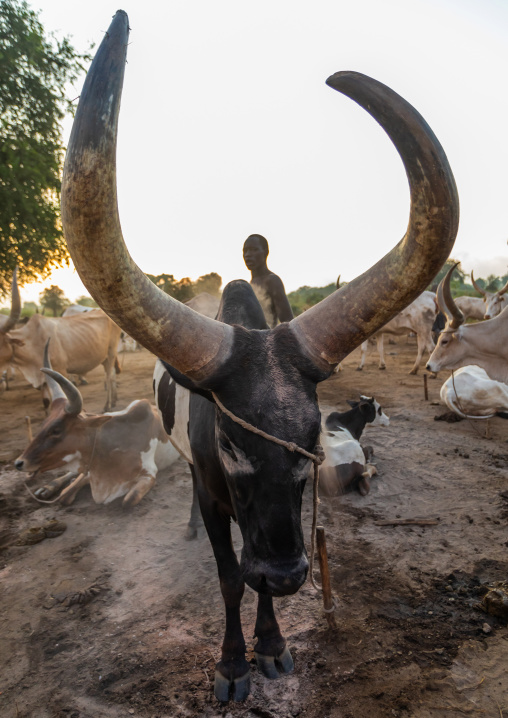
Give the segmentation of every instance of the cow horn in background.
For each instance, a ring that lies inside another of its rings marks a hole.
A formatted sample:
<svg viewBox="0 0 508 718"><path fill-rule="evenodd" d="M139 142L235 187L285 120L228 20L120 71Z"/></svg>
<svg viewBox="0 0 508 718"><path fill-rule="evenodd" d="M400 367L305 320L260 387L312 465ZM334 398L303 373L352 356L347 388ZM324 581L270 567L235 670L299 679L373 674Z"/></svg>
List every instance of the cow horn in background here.
<svg viewBox="0 0 508 718"><path fill-rule="evenodd" d="M486 292L479 286L475 280L473 275L473 271L471 271L471 279L473 286L478 293L485 297L486 296Z"/></svg>
<svg viewBox="0 0 508 718"><path fill-rule="evenodd" d="M130 335L152 352L195 380L203 381L226 361L230 354L234 331L231 327L201 315L165 294L148 279L131 258L124 243L118 214L116 184L116 137L129 31L127 14L120 10L116 14L99 48L87 76L79 102L67 151L62 186L62 216L64 232L73 261L84 284L102 309Z"/></svg>
<svg viewBox="0 0 508 718"><path fill-rule="evenodd" d="M508 290L508 280L505 285L500 289L497 292L499 296L504 295Z"/></svg>
<svg viewBox="0 0 508 718"><path fill-rule="evenodd" d="M72 382L58 372L47 368L42 368L41 371L46 374L49 380L53 381L58 385L59 389L63 390L63 394L67 399L67 404L65 408L66 413L72 416L76 416L80 414L82 410L82 398L79 391ZM53 396L54 401L56 397Z"/></svg>
<svg viewBox="0 0 508 718"><path fill-rule="evenodd" d="M12 329L19 320L21 313L21 303L18 285L17 282L17 273L18 269L16 266L13 273L12 281L11 304L11 311L7 321L3 326L0 333L6 333Z"/></svg>
<svg viewBox="0 0 508 718"><path fill-rule="evenodd" d="M362 74L353 72L341 72L329 77L326 84L353 99L371 114L385 130L402 158L410 186L411 205L409 223L405 236L388 254L366 272L293 320L290 324L312 360L323 368L339 362L356 347L404 308L419 295L438 272L449 255L458 229L459 203L454 179L445 154L435 135L420 114L407 102L388 87Z"/></svg>
<svg viewBox="0 0 508 718"><path fill-rule="evenodd" d="M464 323L464 315L454 302L451 292L450 283L452 273L458 265L456 262L448 271L446 275L441 281L438 287L437 294L438 305L442 312L446 315L448 323L447 325L447 329L455 330Z"/></svg>

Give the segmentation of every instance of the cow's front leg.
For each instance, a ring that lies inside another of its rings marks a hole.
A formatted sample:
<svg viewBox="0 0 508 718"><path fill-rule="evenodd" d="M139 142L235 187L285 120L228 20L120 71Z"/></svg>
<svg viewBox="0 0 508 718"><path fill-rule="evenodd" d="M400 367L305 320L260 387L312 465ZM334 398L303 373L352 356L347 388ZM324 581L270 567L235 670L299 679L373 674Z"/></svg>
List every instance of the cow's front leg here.
<svg viewBox="0 0 508 718"><path fill-rule="evenodd" d="M258 593L258 600L257 617L255 629L255 634L257 641L255 648L255 655L258 668L267 678L272 679L278 678L280 674L292 672L294 666L292 656L281 633L274 613L272 596Z"/></svg>
<svg viewBox="0 0 508 718"><path fill-rule="evenodd" d="M214 553L217 564L221 590L225 606L226 624L221 659L216 666L214 689L215 696L219 701L226 702L230 700L241 701L246 699L250 691L250 667L245 657L246 646L242 631L240 615L240 606L244 591L244 584L237 558L232 545L230 529L230 517L219 512L214 503L200 492L199 497L202 516Z"/></svg>
<svg viewBox="0 0 508 718"><path fill-rule="evenodd" d="M154 486L156 479L156 468L153 475L146 473L139 476L135 484L124 497L123 504L126 507L132 507L138 504L141 500L150 490Z"/></svg>

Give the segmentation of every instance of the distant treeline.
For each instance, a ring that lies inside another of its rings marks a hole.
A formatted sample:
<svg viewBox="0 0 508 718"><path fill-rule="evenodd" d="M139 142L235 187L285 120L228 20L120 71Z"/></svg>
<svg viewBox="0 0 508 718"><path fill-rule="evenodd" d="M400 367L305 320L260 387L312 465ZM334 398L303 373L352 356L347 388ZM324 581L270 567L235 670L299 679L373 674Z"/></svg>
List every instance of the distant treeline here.
<svg viewBox="0 0 508 718"><path fill-rule="evenodd" d="M215 296L219 295L222 282L221 276L214 272L212 272L199 277L195 282L188 277L177 280L172 274L146 275L150 280L166 293L179 301L184 303L188 301L198 294L205 292Z"/></svg>
<svg viewBox="0 0 508 718"><path fill-rule="evenodd" d="M295 317L336 290L336 284L332 283L322 287L303 286L287 295ZM472 284L466 280L470 278L458 266L452 276L451 287L454 296L468 295L473 296L479 296ZM500 277L491 274L487 278L475 277L476 282L484 291L495 292L505 285L508 280L508 273ZM456 260L448 259L427 289L431 291L436 291L438 284L452 265L456 264ZM341 282L341 287L348 282Z"/></svg>

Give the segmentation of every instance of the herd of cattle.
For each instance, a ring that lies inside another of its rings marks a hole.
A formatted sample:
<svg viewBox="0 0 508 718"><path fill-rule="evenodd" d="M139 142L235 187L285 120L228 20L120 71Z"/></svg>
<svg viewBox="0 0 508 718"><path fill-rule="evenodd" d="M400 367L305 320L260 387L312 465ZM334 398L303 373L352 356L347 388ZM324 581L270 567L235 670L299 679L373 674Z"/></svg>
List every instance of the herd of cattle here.
<svg viewBox="0 0 508 718"><path fill-rule="evenodd" d="M62 504L71 503L81 487L89 483L95 503L106 503L123 496L124 505L136 505L155 483L157 473L182 456L189 464L193 463L188 431L190 390L173 379L161 362L155 362L154 389L157 404L164 387L166 405L169 391L174 413L162 428L163 416L145 400L134 401L122 412L110 412L116 400L115 372L119 371L118 352L132 350L137 345L102 310L72 305L59 320L34 314L26 324L17 324L20 317L20 297L14 273L10 316L0 315L0 354L3 364L19 370L26 380L41 391L48 415L36 436L15 464L17 470L33 473L66 468L66 473L38 489L35 494L44 501L58 495ZM415 334L417 341L417 358L410 373L416 374L425 351L431 355L426 368L431 372L458 368L441 387L441 400L460 418L487 419L496 416L508 416L508 355L503 354L508 330L508 283L497 292L487 292L472 278L480 298L464 296L453 299L449 290L451 270L436 293L425 291L374 335L380 360L379 369L386 369L383 351L384 336ZM374 399L362 396L360 402L349 402L354 409L339 416L337 412L329 416L323 426L322 440L327 458L321 470L321 489L330 496L355 487L363 494L368 492L375 469L359 439L366 423L387 425L388 419ZM84 412L81 394L69 374L84 382L83 374L102 363L106 373L106 414L92 415ZM220 299L204 292L188 302L188 306L208 317L215 318L219 311ZM195 537L200 521L197 497L195 493L187 537ZM441 309L447 320L436 347L434 342L436 319ZM364 368L369 340L361 345L360 371ZM361 412L369 408L369 402L378 408L365 421ZM479 319L478 324L463 324L467 318Z"/></svg>
<svg viewBox="0 0 508 718"><path fill-rule="evenodd" d="M437 297L424 290L449 255L458 229L458 197L451 169L438 141L419 113L391 89L357 72L336 73L326 84L358 102L382 125L402 158L410 186L411 209L407 234L383 259L358 278L291 321L270 330L250 284L239 280L226 285L219 306L201 296L185 307L163 293L144 276L125 249L117 211L115 155L117 125L128 41L128 17L118 10L97 53L83 88L68 147L62 187L62 217L67 244L81 278L102 309L56 319L35 316L19 327L19 294L14 278L11 313L0 326L0 366L12 365L35 387L41 389L49 411L41 429L14 465L21 471L38 472L65 467L66 474L38 491L43 501L55 493L69 503L84 484L89 484L95 501L105 503L123 495L125 504L135 505L154 484L156 472L182 455L189 463L195 492L188 533L193 536L201 519L204 523L216 558L226 610L226 627L221 659L216 667L214 690L219 701L244 700L250 691L250 664L246 661L239 609L246 583L258 593L255 655L259 671L270 679L293 670L293 660L273 613L273 597L294 594L305 582L309 567L301 523L302 493L312 464L321 462L320 435L327 455L321 471L327 493L333 494L353 486L365 495L374 472L368 448L359 443L367 423L386 424L389 420L373 397L362 397L346 412L333 412L322 428L316 385L330 376L343 359L364 341L360 370L364 366L367 338L375 335L383 369L383 334L417 334L418 354L412 373L417 371L425 351L431 352L426 368L431 372L465 367L444 384L441 396L451 409L465 416L484 417L508 412L508 308L504 308L508 284L494 295L481 291L486 320L465 324L472 308L461 308L450 292L451 269L438 287ZM153 374L156 409L146 400L132 402L124 411L115 412L117 357L121 328L158 357ZM102 363L106 376L105 414L85 414L81 394L68 375L82 376ZM240 563L231 542L230 518L237 520L244 541ZM447 321L435 345L431 334L439 308Z"/></svg>

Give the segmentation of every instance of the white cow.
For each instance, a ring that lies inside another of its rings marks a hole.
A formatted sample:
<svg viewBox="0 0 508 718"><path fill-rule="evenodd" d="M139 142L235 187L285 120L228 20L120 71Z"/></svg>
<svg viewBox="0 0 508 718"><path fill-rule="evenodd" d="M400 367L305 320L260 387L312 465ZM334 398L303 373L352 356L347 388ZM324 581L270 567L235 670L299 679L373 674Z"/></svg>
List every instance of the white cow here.
<svg viewBox="0 0 508 718"><path fill-rule="evenodd" d="M91 311L93 307L75 304L74 305L70 305L66 308L62 314L62 317L73 316L77 314L80 314Z"/></svg>
<svg viewBox="0 0 508 718"><path fill-rule="evenodd" d="M508 282L500 289L495 292L489 292L481 288L474 279L472 271L471 273L471 278L474 288L483 296L482 300L482 305L485 319L491 319L498 315L508 304L508 297L506 293L508 292Z"/></svg>
<svg viewBox="0 0 508 718"><path fill-rule="evenodd" d="M501 413L508 414L508 384L490 379L486 371L477 365L468 365L457 370L441 387L440 395L441 399L448 407L452 411L462 418L481 419L489 419Z"/></svg>
<svg viewBox="0 0 508 718"><path fill-rule="evenodd" d="M415 363L410 373L416 375L425 351L432 352L435 346L432 336L432 329L438 310L434 293L429 291L424 291L419 297L377 332L373 335L376 340L379 357L379 369L387 369L384 357L384 334L389 334L399 336L408 334L412 332L417 335L417 355ZM357 370L362 370L364 365L368 347L368 340L361 345L361 359Z"/></svg>
<svg viewBox="0 0 508 718"><path fill-rule="evenodd" d="M437 372L443 369L455 369L474 364L484 369L490 378L508 384L508 308L504 309L499 315L491 319L468 325L464 324L464 317L451 295L450 286L451 275L455 267L452 267L439 285L437 295L440 308L447 317L446 327L440 334L437 344L428 361L427 369L432 372Z"/></svg>
<svg viewBox="0 0 508 718"><path fill-rule="evenodd" d="M481 320L484 318L485 310L485 305L482 298L467 296L469 295L463 295L453 299L464 316L464 320L470 319Z"/></svg>

